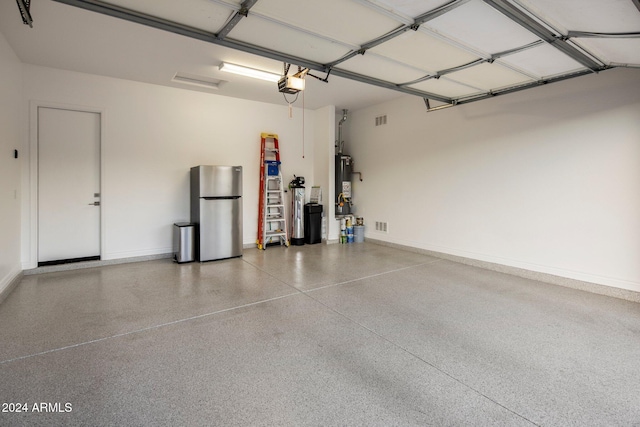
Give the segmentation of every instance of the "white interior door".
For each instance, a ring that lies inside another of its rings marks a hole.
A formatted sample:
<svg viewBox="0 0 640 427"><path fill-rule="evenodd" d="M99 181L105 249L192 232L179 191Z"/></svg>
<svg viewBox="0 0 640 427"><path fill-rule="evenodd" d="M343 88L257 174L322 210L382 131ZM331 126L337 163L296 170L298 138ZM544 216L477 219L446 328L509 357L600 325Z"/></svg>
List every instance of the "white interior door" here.
<svg viewBox="0 0 640 427"><path fill-rule="evenodd" d="M99 259L100 253L100 113L38 107L38 264L83 259Z"/></svg>

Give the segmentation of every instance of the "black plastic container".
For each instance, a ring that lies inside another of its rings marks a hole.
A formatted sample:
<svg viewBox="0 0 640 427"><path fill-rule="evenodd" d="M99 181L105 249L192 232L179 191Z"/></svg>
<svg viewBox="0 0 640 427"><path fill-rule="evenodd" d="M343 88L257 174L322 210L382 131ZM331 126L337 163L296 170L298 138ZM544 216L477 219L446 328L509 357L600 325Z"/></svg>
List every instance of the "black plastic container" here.
<svg viewBox="0 0 640 427"><path fill-rule="evenodd" d="M323 205L308 203L304 205L304 242L307 244L321 243L322 239L322 221Z"/></svg>

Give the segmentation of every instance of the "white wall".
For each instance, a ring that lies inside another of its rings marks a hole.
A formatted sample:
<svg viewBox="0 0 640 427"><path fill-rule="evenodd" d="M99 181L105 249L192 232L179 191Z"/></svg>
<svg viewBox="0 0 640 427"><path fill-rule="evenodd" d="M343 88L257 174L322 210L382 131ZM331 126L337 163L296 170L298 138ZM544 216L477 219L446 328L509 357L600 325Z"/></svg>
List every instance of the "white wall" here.
<svg viewBox="0 0 640 427"><path fill-rule="evenodd" d="M23 137L22 106L21 89L22 91L21 63L6 41L4 37L0 32L0 294L21 271L20 258L20 188L22 155L27 154L22 149ZM19 159L14 159L14 149L19 149Z"/></svg>
<svg viewBox="0 0 640 427"><path fill-rule="evenodd" d="M283 175L288 181L296 174L311 178L313 174L313 154L314 112L305 111L303 128L303 110L295 108L290 120L287 106L278 106L202 93L24 64L24 97L34 105L40 102L96 108L104 111L104 139L102 143L102 183L103 259L112 259L170 253L172 249L172 223L189 220L189 167L201 164L243 165L244 225L244 244L255 244L257 231L257 209L259 184L260 132L279 133ZM24 235L23 242L29 247L24 250L24 268L35 267L32 239ZM25 182L25 193L29 198L32 185ZM23 212L23 221L29 222L30 212ZM307 154L303 159L303 147Z"/></svg>
<svg viewBox="0 0 640 427"><path fill-rule="evenodd" d="M335 106L326 106L315 111L315 129L314 162L314 179L315 185L319 185L322 189L323 207L323 218L325 231L322 237L327 240L337 239L339 232L339 226L336 232L333 204L334 183L333 168L335 121Z"/></svg>
<svg viewBox="0 0 640 427"><path fill-rule="evenodd" d="M406 97L352 113L345 126L347 135L345 152L352 154L364 176L364 182L353 181L356 215L365 217L366 237L611 286L640 291L640 70L618 69L427 114L423 101L415 97ZM388 234L374 231L374 221L389 221ZM374 127L374 117L384 114L388 115L388 125Z"/></svg>

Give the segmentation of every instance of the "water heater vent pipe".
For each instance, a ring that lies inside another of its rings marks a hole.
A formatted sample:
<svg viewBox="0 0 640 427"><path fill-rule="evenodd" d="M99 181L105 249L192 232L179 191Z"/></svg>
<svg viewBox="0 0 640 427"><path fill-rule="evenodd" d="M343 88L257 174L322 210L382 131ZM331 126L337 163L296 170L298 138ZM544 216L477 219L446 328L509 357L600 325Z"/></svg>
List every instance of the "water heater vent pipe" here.
<svg viewBox="0 0 640 427"><path fill-rule="evenodd" d="M342 127L343 123L347 120L347 115L348 111L347 109L343 109L343 116L341 120L339 121L338 130L338 139L337 144L338 150L338 154L342 154L343 150L344 142L342 138Z"/></svg>

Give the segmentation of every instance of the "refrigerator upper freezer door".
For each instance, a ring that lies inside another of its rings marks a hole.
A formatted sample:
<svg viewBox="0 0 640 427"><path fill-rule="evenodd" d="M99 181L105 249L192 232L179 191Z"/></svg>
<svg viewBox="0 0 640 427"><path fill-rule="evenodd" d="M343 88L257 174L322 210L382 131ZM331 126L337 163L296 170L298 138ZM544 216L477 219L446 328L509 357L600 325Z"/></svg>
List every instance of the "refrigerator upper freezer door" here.
<svg viewBox="0 0 640 427"><path fill-rule="evenodd" d="M200 216L199 229L199 261L206 261L241 256L243 247L242 210L242 198L216 199L207 199L201 198L199 205Z"/></svg>
<svg viewBox="0 0 640 427"><path fill-rule="evenodd" d="M242 166L206 166L202 165L191 168L191 185L192 197L235 197L242 196Z"/></svg>

